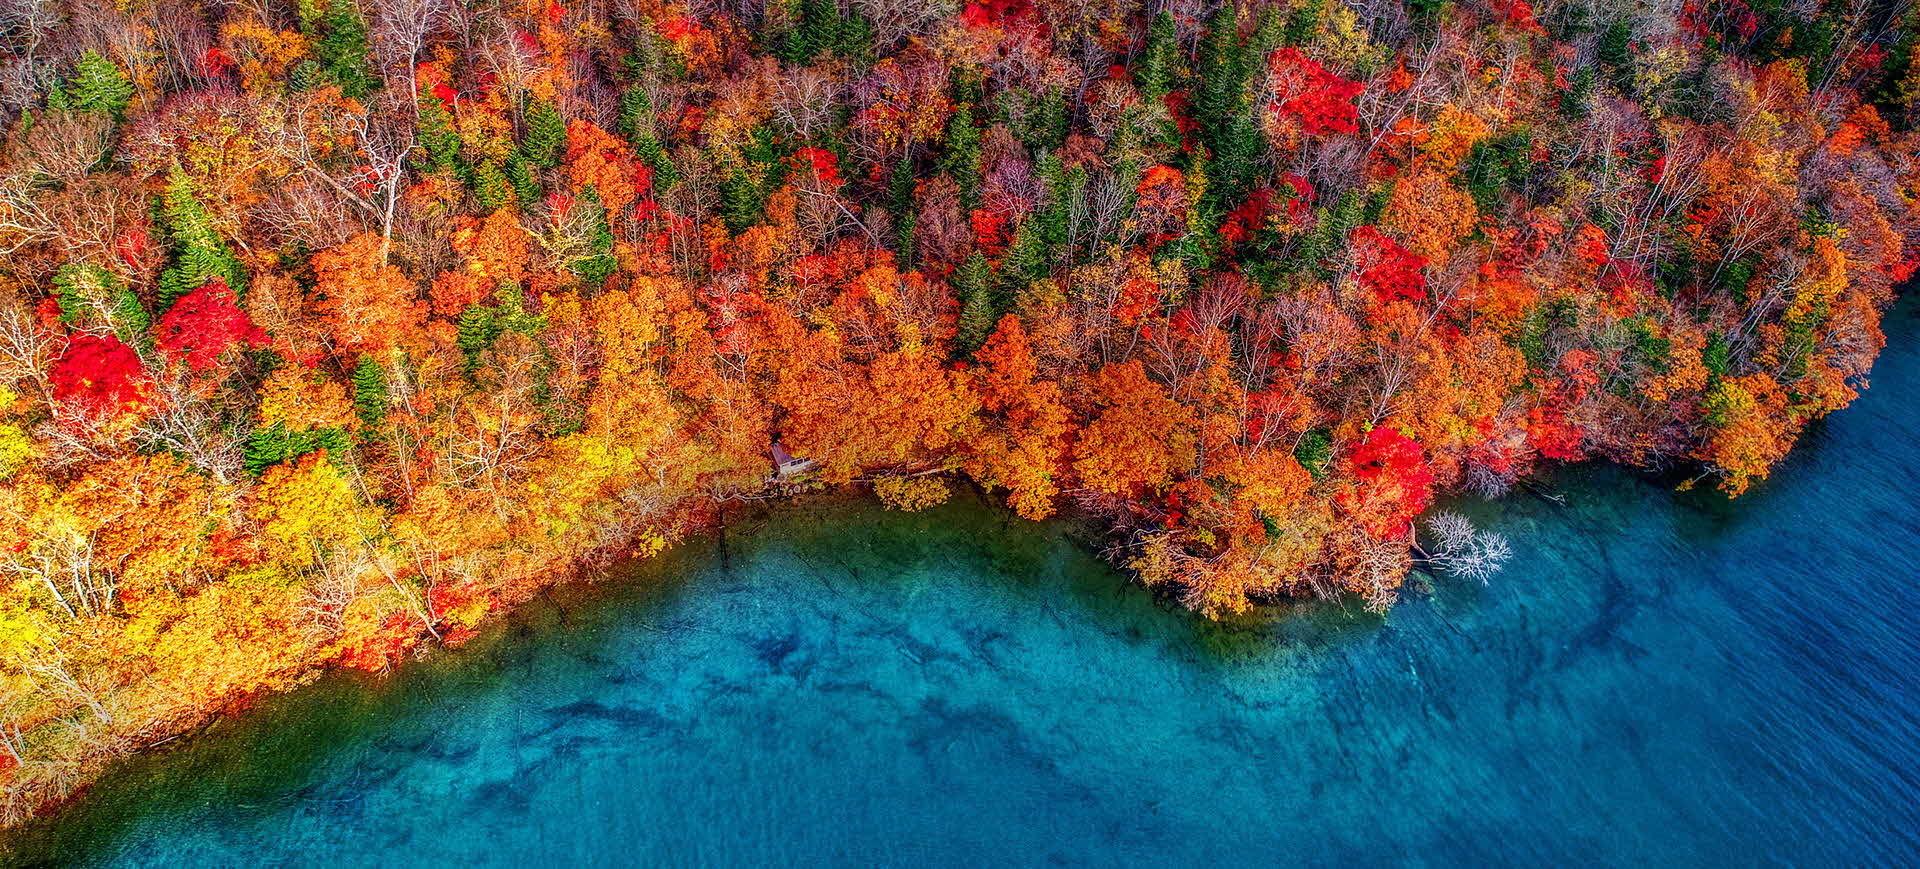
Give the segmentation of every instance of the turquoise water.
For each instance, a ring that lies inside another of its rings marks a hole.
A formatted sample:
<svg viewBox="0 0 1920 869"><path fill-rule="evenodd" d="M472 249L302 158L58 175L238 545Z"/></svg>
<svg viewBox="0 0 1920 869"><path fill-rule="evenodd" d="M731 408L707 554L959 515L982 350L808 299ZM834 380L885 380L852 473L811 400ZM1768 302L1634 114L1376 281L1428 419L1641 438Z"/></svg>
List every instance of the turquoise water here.
<svg viewBox="0 0 1920 869"><path fill-rule="evenodd" d="M1064 525L1019 524L972 500L914 516L833 504L737 518L725 541L688 546L598 587L538 602L464 651L410 666L384 683L336 676L213 729L175 751L126 763L62 816L19 837L16 861L119 865L724 865L1551 864L1844 865L1914 862L1920 773L1913 566L1919 563L1920 325L1910 304L1893 313L1875 389L1812 433L1774 478L1740 501L1673 492L1606 469L1574 469L1550 481L1568 506L1527 497L1465 509L1513 538L1516 557L1490 586L1446 584L1377 620L1352 607L1313 607L1271 626L1222 628L1167 609L1087 556Z"/></svg>

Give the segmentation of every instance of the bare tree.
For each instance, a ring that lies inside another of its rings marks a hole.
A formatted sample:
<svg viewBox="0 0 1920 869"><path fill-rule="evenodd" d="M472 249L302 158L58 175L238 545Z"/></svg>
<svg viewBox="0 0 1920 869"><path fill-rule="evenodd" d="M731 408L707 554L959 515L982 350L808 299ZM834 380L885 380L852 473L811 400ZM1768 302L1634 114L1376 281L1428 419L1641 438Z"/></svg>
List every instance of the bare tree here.
<svg viewBox="0 0 1920 869"><path fill-rule="evenodd" d="M1484 584L1502 568L1511 555L1511 546L1502 534L1477 529L1467 517L1456 512L1442 511L1427 519L1426 524L1435 541L1434 546L1422 554L1424 565L1464 579L1477 580Z"/></svg>

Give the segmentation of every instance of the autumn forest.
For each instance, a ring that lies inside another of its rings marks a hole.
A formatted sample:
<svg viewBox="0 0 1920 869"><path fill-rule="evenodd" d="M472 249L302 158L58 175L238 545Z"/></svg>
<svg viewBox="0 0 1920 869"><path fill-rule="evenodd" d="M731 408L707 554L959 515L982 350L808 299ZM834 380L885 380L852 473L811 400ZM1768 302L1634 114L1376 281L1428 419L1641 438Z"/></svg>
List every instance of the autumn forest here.
<svg viewBox="0 0 1920 869"><path fill-rule="evenodd" d="M1105 555L1168 600L1215 619L1314 595L1386 612L1411 571L1480 580L1506 556L1503 541L1431 506L1448 495L1504 496L1553 463L1612 461L1736 496L1763 480L1808 423L1853 401L1884 343L1879 317L1920 261L1920 68L1908 6L1863 0L1075 0L298 0L3 0L0 20L0 819L14 823L75 792L107 763L334 667L383 671L432 648L460 645L490 618L556 582L714 528L737 503L845 488L915 511L974 487L1025 519L1071 516L1102 528Z"/></svg>

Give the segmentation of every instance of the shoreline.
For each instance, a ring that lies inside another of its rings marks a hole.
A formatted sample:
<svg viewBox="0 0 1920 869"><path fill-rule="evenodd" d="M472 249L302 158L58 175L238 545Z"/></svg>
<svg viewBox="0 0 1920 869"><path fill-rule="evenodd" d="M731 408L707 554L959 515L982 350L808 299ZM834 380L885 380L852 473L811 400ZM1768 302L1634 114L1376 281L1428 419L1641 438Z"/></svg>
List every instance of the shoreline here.
<svg viewBox="0 0 1920 869"><path fill-rule="evenodd" d="M218 708L163 728L157 740L102 760L72 792L38 800L23 818L0 825L0 852L17 831L56 821L66 807L86 796L97 779L115 766L141 757L164 755L226 723L252 714L257 704L300 691L320 681L347 679L368 686L390 682L402 670L443 655L459 654L473 641L529 621L529 607L542 600L567 618L573 605L590 605L601 596L633 592L632 575L650 573L648 566L673 555L688 556L695 547L711 547L724 557L729 533L736 533L742 517L754 522L747 535L769 523L772 514L827 513L853 503L872 511L899 512L876 500L869 480L858 480L838 486L798 489L771 497L735 496L682 508L684 515L703 517L660 551L648 555L633 540L578 557L573 568L548 571L533 593L490 614L475 635L452 643L425 635L408 657L379 672L358 671L335 660L320 661L294 677L290 687L233 698ZM1038 523L1019 517L1006 503L963 474L954 474L960 484L946 503L964 497L998 518L1003 528L1013 523L1057 524L1064 539L1104 566L1127 586L1139 586L1138 574L1110 561L1104 543L1116 530L1102 527L1102 518L1070 507ZM1347 604L1308 593L1258 600L1250 612L1207 619L1181 603L1168 589L1145 587L1159 608L1234 631L1257 630L1307 615L1307 609L1330 605L1352 615L1357 595L1344 593ZM1734 501L1713 489L1679 490L1669 481L1687 476L1680 470L1651 471L1600 458L1537 470L1501 500L1521 495L1561 509L1568 506L1540 488L1539 480L1597 471L1617 473L1677 496L1704 497L1725 505ZM1438 576L1418 563L1422 554L1416 542L1409 577L1418 572L1421 595L1431 594ZM1479 497L1455 492L1437 502L1425 515L1430 515L1447 504ZM747 506L737 514L726 509L734 503ZM155 729L151 721L142 730Z"/></svg>

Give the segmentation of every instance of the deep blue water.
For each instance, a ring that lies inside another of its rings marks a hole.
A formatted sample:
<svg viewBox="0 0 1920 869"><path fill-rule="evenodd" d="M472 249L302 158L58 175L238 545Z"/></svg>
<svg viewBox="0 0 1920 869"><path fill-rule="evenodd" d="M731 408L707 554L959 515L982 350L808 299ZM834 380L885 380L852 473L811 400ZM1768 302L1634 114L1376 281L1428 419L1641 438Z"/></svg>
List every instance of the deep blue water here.
<svg viewBox="0 0 1920 869"><path fill-rule="evenodd" d="M1914 863L1920 760L1914 572L1920 558L1920 324L1910 303L1889 316L1890 346L1865 397L1814 430L1775 476L1738 501L1665 489L1609 469L1572 469L1549 481L1568 505L1523 497L1465 508L1514 540L1516 558L1490 586L1450 584L1408 598L1383 621L1349 607L1317 606L1267 626L1214 626L1165 608L1084 553L1063 524L1022 524L972 500L913 516L842 504L785 508L736 522L725 542L691 545L590 590L535 604L466 650L410 666L385 682L334 676L162 754L126 763L62 816L17 838L15 859L114 865L1070 865L1422 864L1427 865L1845 865Z"/></svg>

